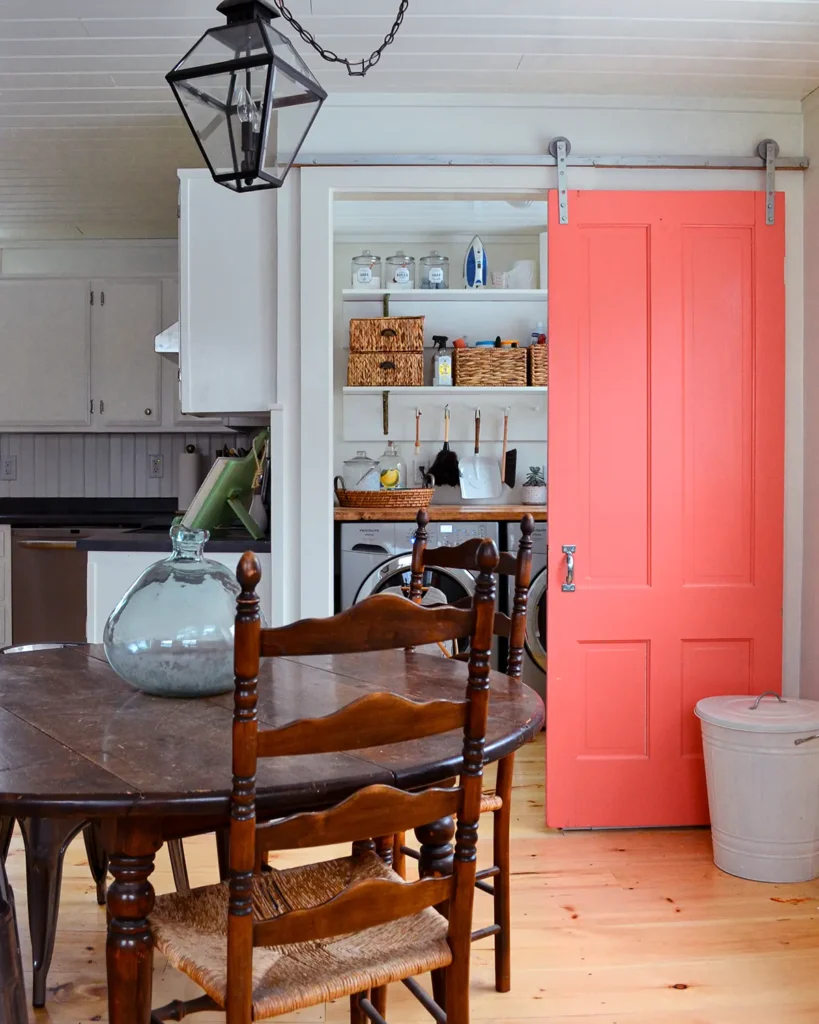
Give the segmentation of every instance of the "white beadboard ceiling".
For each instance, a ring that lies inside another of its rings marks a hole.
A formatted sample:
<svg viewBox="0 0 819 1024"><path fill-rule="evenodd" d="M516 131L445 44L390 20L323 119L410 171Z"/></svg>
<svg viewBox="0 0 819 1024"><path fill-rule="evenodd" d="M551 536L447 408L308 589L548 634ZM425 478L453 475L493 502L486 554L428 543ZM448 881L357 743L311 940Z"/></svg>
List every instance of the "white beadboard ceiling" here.
<svg viewBox="0 0 819 1024"><path fill-rule="evenodd" d="M201 163L164 80L164 74L206 28L219 23L215 0L0 0L0 238L174 234L177 167ZM378 66L364 79L353 79L297 43L328 92L438 92L742 97L799 100L819 86L819 0L504 0L411 0L404 26ZM289 0L292 11L325 46L354 58L367 54L380 42L398 7L398 0Z"/></svg>

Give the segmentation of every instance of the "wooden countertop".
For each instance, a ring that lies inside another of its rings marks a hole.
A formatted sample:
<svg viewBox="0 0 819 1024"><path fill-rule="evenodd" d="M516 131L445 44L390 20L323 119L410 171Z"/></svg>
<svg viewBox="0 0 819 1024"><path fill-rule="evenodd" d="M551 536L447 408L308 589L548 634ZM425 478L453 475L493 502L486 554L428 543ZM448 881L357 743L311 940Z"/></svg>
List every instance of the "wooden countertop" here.
<svg viewBox="0 0 819 1024"><path fill-rule="evenodd" d="M526 512L531 513L537 522L546 522L548 518L547 506L517 505L454 505L432 504L426 508L431 521L442 521L447 522L460 521L487 522L496 521L518 521ZM415 507L397 508L361 508L335 506L334 511L334 520L343 522L366 521L410 522L415 520L418 511Z"/></svg>

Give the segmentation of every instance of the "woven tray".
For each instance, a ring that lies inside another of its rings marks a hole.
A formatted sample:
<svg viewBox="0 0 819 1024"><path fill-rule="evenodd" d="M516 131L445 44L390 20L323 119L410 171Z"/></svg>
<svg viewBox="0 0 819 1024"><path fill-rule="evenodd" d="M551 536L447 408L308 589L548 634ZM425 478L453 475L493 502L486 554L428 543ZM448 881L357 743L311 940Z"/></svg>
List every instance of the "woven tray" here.
<svg viewBox="0 0 819 1024"><path fill-rule="evenodd" d="M433 498L434 488L405 489L370 491L358 491L346 490L343 486L343 481L341 477L336 477L334 487L341 507L398 508L405 508L409 507L420 508L428 506Z"/></svg>
<svg viewBox="0 0 819 1024"><path fill-rule="evenodd" d="M527 350L522 348L499 348L482 347L469 349L453 349L455 386L481 387L479 386L524 387L527 383Z"/></svg>
<svg viewBox="0 0 819 1024"><path fill-rule="evenodd" d="M548 344L531 345L528 350L529 385L534 386L548 386Z"/></svg>

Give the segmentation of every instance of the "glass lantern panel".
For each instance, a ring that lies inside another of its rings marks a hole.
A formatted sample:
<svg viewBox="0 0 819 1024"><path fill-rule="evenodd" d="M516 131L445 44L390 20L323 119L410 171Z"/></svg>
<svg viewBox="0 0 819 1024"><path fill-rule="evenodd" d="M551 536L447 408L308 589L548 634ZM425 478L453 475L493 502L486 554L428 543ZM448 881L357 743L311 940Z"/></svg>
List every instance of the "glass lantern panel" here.
<svg viewBox="0 0 819 1024"><path fill-rule="evenodd" d="M269 66L233 72L225 72L176 82L175 86L181 102L191 122L198 141L213 174L237 173L244 168L257 166L261 121L267 80L271 70Z"/></svg>
<svg viewBox="0 0 819 1024"><path fill-rule="evenodd" d="M290 40L279 32L269 24L263 24L263 29L266 35L273 53L278 58L291 66L311 82L320 87L317 80L303 59L298 53Z"/></svg>
<svg viewBox="0 0 819 1024"><path fill-rule="evenodd" d="M209 30L183 59L175 70L190 70L211 64L224 62L244 57L263 57L269 54L268 47L258 22L253 21L242 24L218 27Z"/></svg>
<svg viewBox="0 0 819 1024"><path fill-rule="evenodd" d="M292 79L279 65L274 70L273 97L271 105L267 142L261 172L280 180L285 176L305 137L318 111L322 99L306 91L303 84Z"/></svg>

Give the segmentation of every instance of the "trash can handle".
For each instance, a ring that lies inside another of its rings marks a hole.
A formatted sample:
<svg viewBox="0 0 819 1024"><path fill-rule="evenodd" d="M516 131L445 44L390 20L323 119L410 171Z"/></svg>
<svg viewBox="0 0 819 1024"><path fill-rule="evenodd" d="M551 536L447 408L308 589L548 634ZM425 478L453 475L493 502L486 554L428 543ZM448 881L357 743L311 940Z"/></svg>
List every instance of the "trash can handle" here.
<svg viewBox="0 0 819 1024"><path fill-rule="evenodd" d="M765 691L757 697L754 703L749 708L749 710L755 710L759 708L760 703L764 697L769 696L775 697L781 703L787 703L787 701L774 691Z"/></svg>

